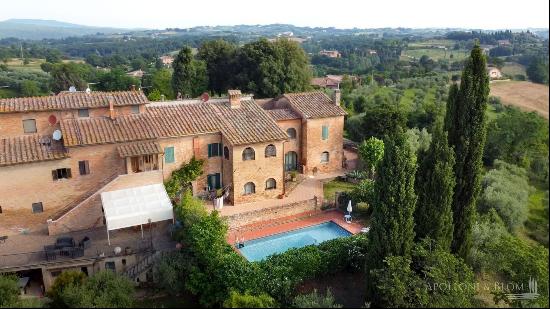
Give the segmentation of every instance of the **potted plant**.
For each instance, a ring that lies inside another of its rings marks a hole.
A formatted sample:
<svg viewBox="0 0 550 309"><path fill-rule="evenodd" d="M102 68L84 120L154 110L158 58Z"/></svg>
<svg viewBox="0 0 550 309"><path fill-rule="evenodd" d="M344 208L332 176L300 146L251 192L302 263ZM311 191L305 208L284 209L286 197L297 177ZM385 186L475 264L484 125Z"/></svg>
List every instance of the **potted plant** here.
<svg viewBox="0 0 550 309"><path fill-rule="evenodd" d="M295 171L291 171L290 174L291 181L294 182L297 180L297 172Z"/></svg>

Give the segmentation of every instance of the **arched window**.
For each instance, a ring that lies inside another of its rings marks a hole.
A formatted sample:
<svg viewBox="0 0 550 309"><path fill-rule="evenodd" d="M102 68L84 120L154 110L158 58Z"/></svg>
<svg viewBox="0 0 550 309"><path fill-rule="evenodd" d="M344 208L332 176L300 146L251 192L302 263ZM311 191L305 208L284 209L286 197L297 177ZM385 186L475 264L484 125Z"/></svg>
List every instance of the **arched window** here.
<svg viewBox="0 0 550 309"><path fill-rule="evenodd" d="M265 157L275 157L276 155L276 147L274 145L270 144L265 149Z"/></svg>
<svg viewBox="0 0 550 309"><path fill-rule="evenodd" d="M275 189L276 187L276 180L273 178L269 178L268 180L267 178L266 185L266 190L268 190Z"/></svg>
<svg viewBox="0 0 550 309"><path fill-rule="evenodd" d="M321 163L325 163L329 162L329 152L326 151L322 153L321 156Z"/></svg>
<svg viewBox="0 0 550 309"><path fill-rule="evenodd" d="M250 160L255 160L255 152L253 148L249 147L248 147L246 148L245 148L242 155L243 161Z"/></svg>
<svg viewBox="0 0 550 309"><path fill-rule="evenodd" d="M225 146L223 150L223 154L225 159L228 160L229 160L229 150L227 146Z"/></svg>
<svg viewBox="0 0 550 309"><path fill-rule="evenodd" d="M253 182L249 182L244 185L244 195L253 194L255 193L255 184Z"/></svg>
<svg viewBox="0 0 550 309"><path fill-rule="evenodd" d="M296 130L293 128L288 128L286 132L290 139L296 139Z"/></svg>

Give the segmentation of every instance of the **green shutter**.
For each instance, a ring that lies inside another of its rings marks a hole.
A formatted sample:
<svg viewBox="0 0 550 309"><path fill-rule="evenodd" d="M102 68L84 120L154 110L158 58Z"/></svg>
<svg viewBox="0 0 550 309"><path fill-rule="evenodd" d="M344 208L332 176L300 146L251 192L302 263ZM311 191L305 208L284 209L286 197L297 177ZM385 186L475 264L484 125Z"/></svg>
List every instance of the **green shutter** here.
<svg viewBox="0 0 550 309"><path fill-rule="evenodd" d="M167 147L164 149L165 155L165 163L173 163L175 162L174 153L174 147Z"/></svg>
<svg viewBox="0 0 550 309"><path fill-rule="evenodd" d="M220 189L221 187L221 175L220 173L216 173L215 175L216 185L216 189Z"/></svg>
<svg viewBox="0 0 550 309"><path fill-rule="evenodd" d="M322 126L322 139L324 140L328 139L328 126Z"/></svg>
<svg viewBox="0 0 550 309"><path fill-rule="evenodd" d="M213 185L212 176L214 176L210 174L208 175L207 176L207 184L208 190L209 190L213 189Z"/></svg>
<svg viewBox="0 0 550 309"><path fill-rule="evenodd" d="M208 156L209 158L212 157L212 144L208 144Z"/></svg>

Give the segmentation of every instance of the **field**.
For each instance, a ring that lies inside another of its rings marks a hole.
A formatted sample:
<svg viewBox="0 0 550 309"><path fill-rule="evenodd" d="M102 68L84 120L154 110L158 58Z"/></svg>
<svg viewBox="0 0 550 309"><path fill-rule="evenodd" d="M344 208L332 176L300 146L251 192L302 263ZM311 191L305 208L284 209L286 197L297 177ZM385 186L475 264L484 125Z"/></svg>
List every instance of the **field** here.
<svg viewBox="0 0 550 309"><path fill-rule="evenodd" d="M444 59L452 61L458 61L463 59L468 56L469 52L465 50L454 50L448 49L446 52L444 49L434 48L420 48L418 49L408 49L402 52L401 56L402 60L412 59L412 58L416 59L420 59L423 55L427 55L429 57L434 60ZM450 55L453 55L453 58L451 60Z"/></svg>
<svg viewBox="0 0 550 309"><path fill-rule="evenodd" d="M506 62L502 69L502 73L513 77L516 75L522 75L526 76L526 71L524 66L518 63Z"/></svg>
<svg viewBox="0 0 550 309"><path fill-rule="evenodd" d="M45 59L35 58L31 58L29 59L29 63L25 65L21 59L22 58L11 58L6 64L10 69L22 71L42 71L40 67L41 64L45 62ZM84 61L80 59L77 59L73 60L61 60L64 62L76 62L80 63L84 62Z"/></svg>
<svg viewBox="0 0 550 309"><path fill-rule="evenodd" d="M527 111L535 111L548 120L549 116L549 86L521 81L501 81L491 83L491 90L490 95L500 97L503 104L516 106Z"/></svg>

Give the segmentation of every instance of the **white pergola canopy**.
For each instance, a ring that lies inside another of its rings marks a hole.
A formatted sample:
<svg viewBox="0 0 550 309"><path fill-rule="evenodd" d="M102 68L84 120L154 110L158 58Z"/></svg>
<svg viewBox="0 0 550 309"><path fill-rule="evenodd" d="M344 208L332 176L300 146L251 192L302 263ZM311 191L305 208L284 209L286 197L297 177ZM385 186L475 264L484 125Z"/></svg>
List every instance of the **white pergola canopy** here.
<svg viewBox="0 0 550 309"><path fill-rule="evenodd" d="M150 222L157 222L167 220L173 220L173 207L163 184L154 184L150 185L101 193L101 198L104 211L109 242L110 245L109 231L119 229L146 224Z"/></svg>

